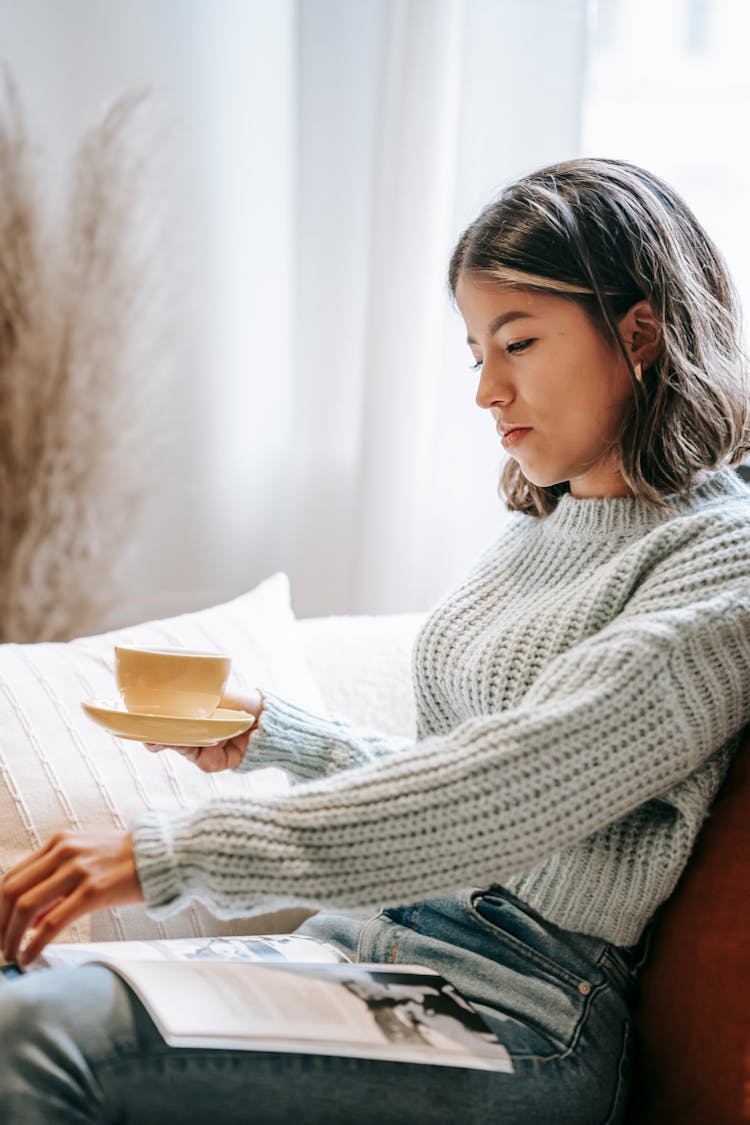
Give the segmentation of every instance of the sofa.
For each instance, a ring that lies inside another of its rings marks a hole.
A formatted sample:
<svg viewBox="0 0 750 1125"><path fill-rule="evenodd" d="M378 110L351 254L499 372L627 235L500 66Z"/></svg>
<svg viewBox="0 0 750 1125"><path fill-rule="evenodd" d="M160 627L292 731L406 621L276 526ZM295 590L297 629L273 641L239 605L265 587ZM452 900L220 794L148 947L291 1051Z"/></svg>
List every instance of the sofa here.
<svg viewBox="0 0 750 1125"><path fill-rule="evenodd" d="M276 574L247 593L220 606L68 642L0 647L0 874L59 829L92 825L122 827L143 807L185 807L222 792L274 793L288 785L284 772L270 769L242 775L205 775L177 754L150 754L140 744L119 740L89 721L79 705L83 698L114 699L113 648L115 642L225 649L234 657L230 688L240 690L258 683L313 709L323 709L387 733L408 734L415 728L409 657L421 614L295 619L286 575ZM629 1125L731 1125L750 1121L750 944L747 931L750 871L750 743L737 756L679 886L654 922L648 958L640 976L634 1005L635 1069ZM281 932L295 928L306 914L295 908L223 921L201 904L196 904L157 923L139 905L103 911L74 923L58 940L96 941L218 934Z"/></svg>

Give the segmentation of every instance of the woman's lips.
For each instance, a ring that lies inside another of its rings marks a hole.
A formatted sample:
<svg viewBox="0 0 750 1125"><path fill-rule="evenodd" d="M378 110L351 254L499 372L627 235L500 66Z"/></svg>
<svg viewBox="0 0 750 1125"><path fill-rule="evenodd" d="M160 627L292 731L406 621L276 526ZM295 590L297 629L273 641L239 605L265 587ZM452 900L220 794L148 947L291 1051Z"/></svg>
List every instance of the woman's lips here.
<svg viewBox="0 0 750 1125"><path fill-rule="evenodd" d="M531 431L531 427L519 427L504 431L500 430L501 436L501 442L505 449L510 448L518 444Z"/></svg>

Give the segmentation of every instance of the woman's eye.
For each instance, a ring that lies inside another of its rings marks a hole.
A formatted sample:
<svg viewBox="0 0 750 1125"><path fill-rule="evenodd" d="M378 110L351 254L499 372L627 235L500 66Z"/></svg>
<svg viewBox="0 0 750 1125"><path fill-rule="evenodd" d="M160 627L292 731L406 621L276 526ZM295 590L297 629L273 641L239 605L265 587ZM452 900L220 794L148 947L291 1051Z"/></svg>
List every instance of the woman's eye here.
<svg viewBox="0 0 750 1125"><path fill-rule="evenodd" d="M505 347L505 351L510 354L519 354L525 351L535 342L533 338L523 340L509 343ZM483 366L483 360L477 360L469 366L472 371L480 371Z"/></svg>

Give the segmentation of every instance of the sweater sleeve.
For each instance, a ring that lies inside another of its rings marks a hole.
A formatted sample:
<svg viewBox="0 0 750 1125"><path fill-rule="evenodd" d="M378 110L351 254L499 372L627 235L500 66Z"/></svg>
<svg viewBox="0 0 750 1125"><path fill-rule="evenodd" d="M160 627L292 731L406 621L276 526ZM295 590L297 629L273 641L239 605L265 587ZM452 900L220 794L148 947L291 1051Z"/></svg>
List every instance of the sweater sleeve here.
<svg viewBox="0 0 750 1125"><path fill-rule="evenodd" d="M385 736L373 731L360 729L342 719L314 715L275 694L263 690L264 705L258 723L251 736L247 751L237 772L243 772L273 766L281 767L300 780L311 780L364 764L408 748L411 740Z"/></svg>
<svg viewBox="0 0 750 1125"><path fill-rule="evenodd" d="M654 609L647 588L629 603L628 610L599 633L550 662L516 709L469 718L448 734L430 737L323 779L301 784L288 794L259 800L218 797L190 811L142 813L133 826L136 861L148 909L156 915L168 914L196 897L225 917L290 901L317 907L355 908L409 902L464 886L501 882L528 871L543 859L586 838L682 780L738 732L750 716L750 583L745 577L683 605ZM294 735L300 761L309 748L320 750L321 726L298 712ZM349 748L354 760L362 760L356 733L339 727L332 743Z"/></svg>

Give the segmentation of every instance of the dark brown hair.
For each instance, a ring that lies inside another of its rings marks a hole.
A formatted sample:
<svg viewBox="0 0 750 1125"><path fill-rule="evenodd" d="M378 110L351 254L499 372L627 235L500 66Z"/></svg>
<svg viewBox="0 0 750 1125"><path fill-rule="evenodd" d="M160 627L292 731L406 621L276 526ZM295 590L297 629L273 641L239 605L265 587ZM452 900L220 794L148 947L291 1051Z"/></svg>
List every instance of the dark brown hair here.
<svg viewBox="0 0 750 1125"><path fill-rule="evenodd" d="M551 293L579 303L610 341L620 348L630 368L634 392L618 441L619 466L633 494L652 506L661 506L665 495L685 491L699 472L739 461L750 449L747 368L742 346L740 308L723 259L684 201L664 182L643 169L623 161L590 158L569 161L541 169L508 186L461 235L450 261L449 284L453 296L460 274L477 275L517 289ZM632 304L648 299L661 326L663 347L659 358L637 379L616 324ZM550 513L567 484L540 487L528 482L512 458L504 468L500 485L509 508L539 515Z"/></svg>

